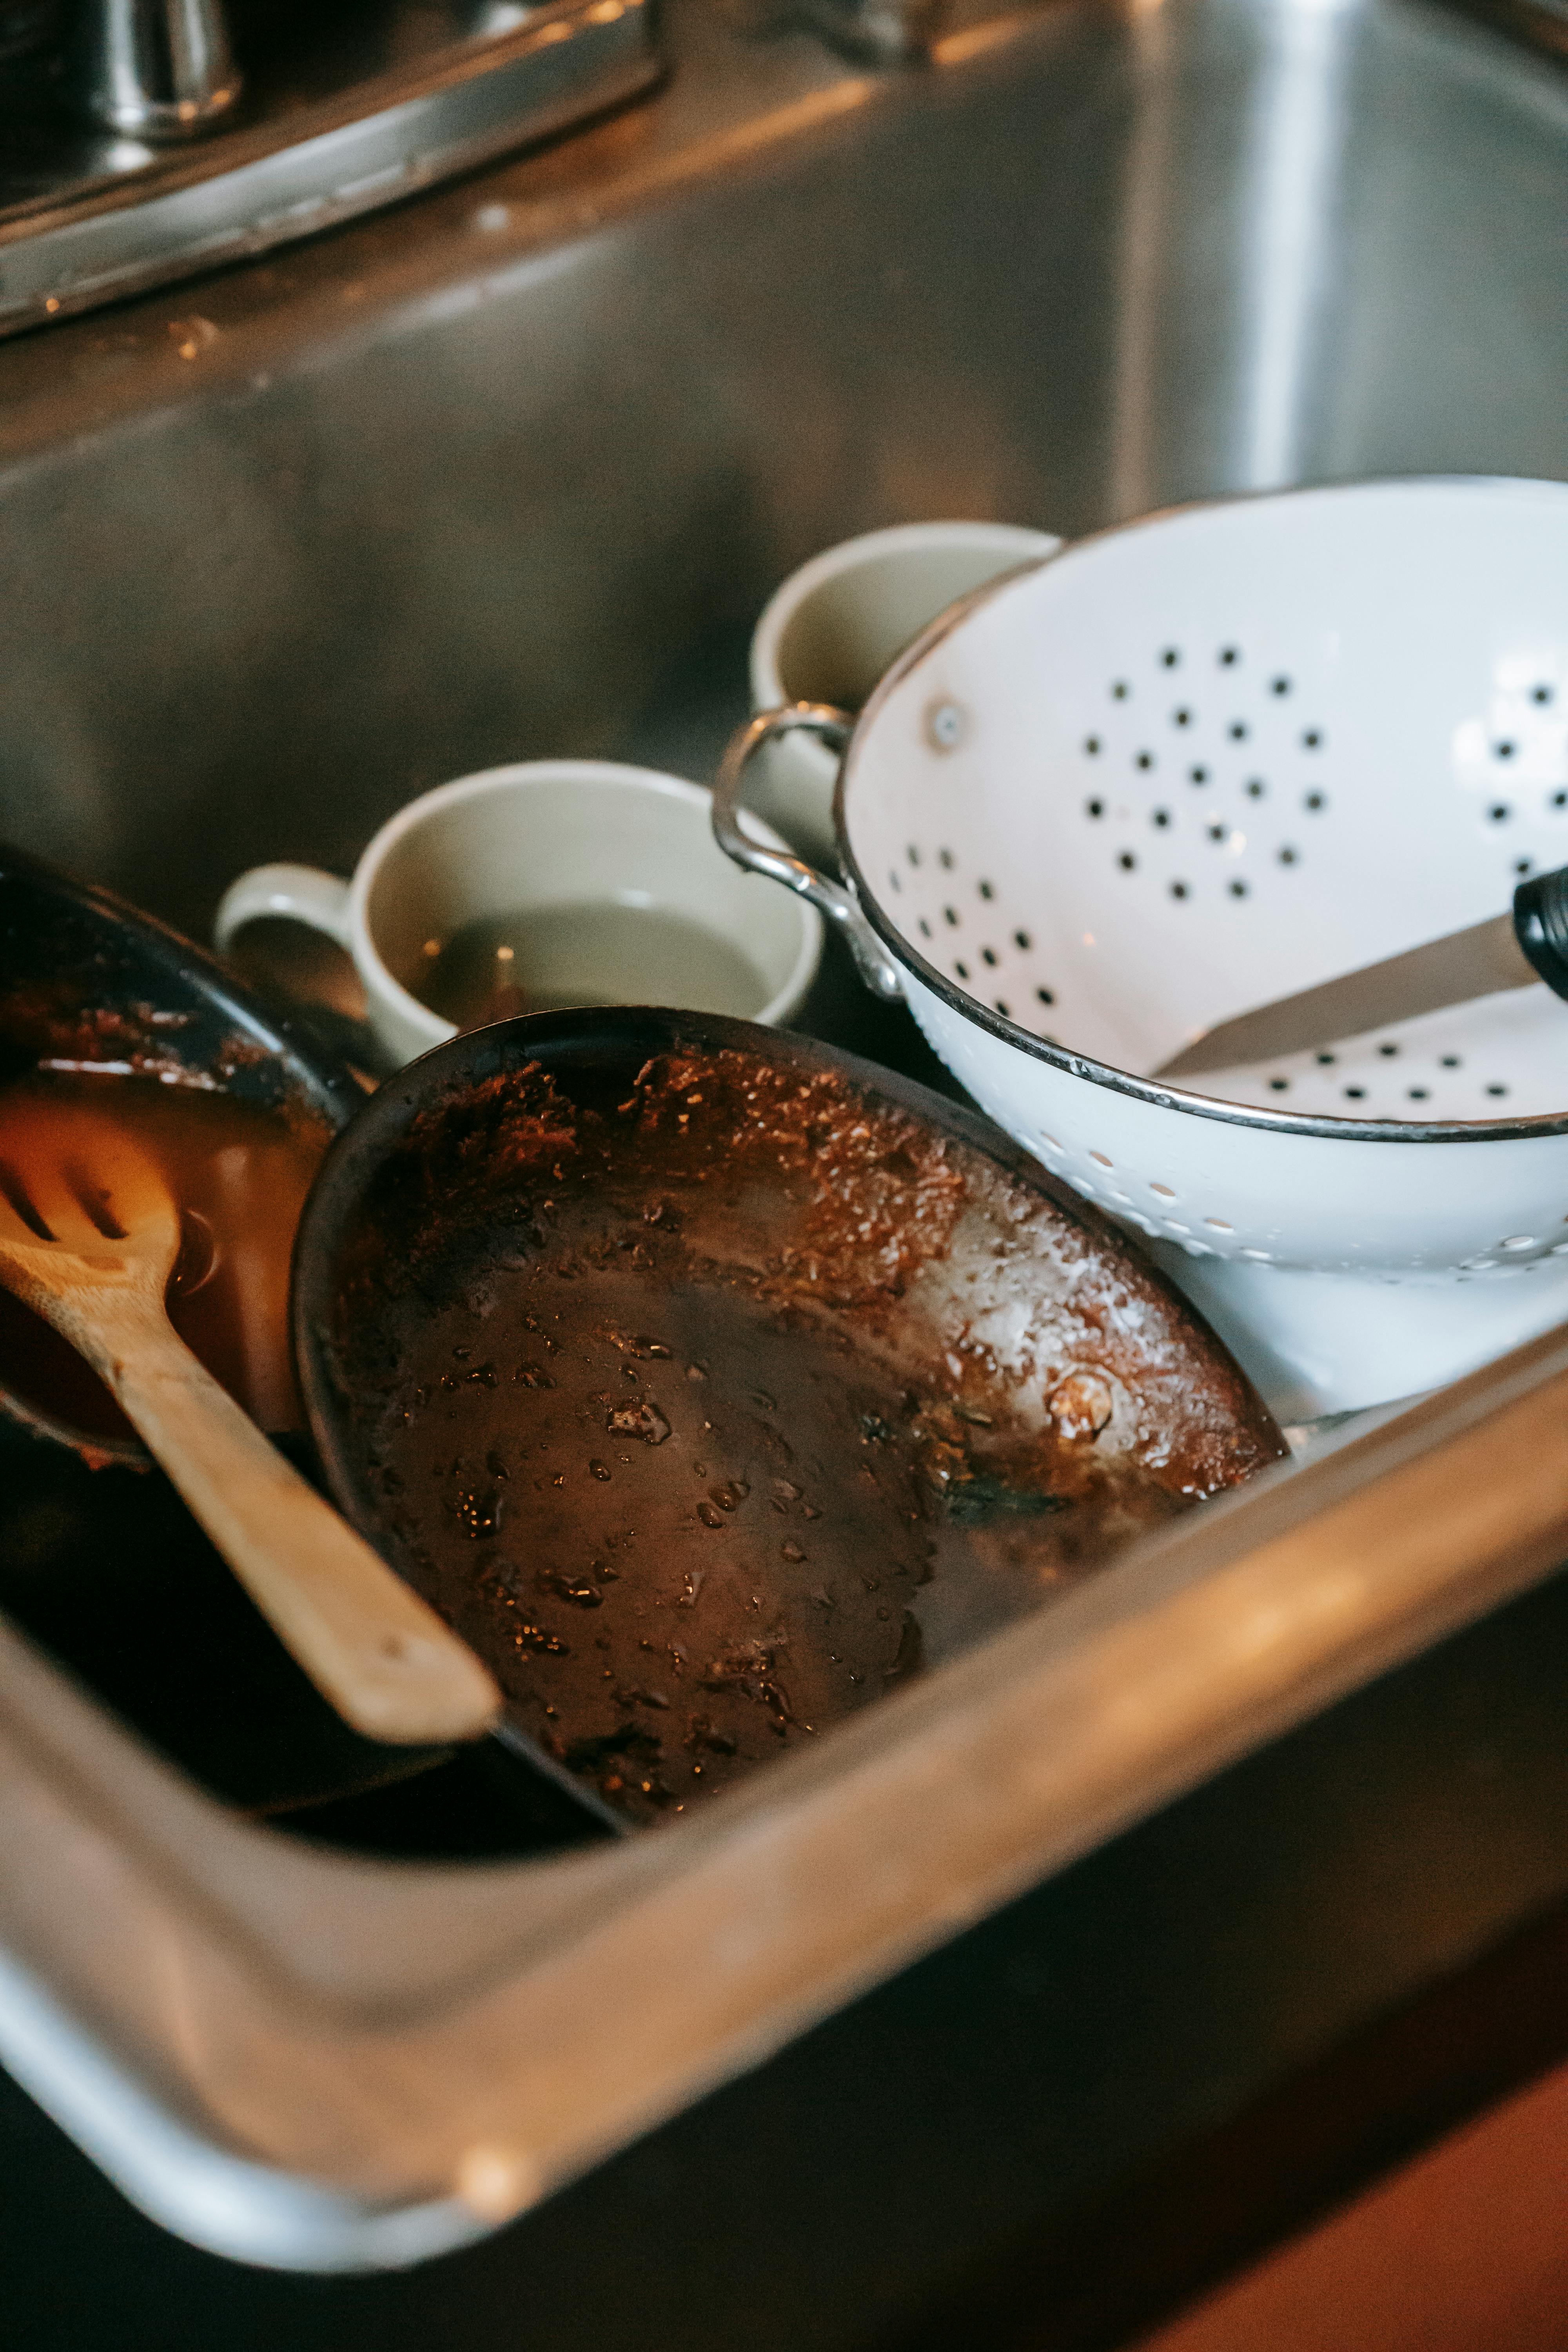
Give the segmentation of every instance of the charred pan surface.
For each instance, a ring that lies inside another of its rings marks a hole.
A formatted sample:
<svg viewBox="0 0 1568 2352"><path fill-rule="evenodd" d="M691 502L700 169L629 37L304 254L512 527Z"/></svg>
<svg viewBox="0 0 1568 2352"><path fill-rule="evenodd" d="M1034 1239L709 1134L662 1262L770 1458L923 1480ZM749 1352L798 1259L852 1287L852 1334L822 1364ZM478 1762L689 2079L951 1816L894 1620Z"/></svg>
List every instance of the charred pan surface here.
<svg viewBox="0 0 1568 2352"><path fill-rule="evenodd" d="M365 1196L338 1297L333 1349L363 1479L400 1565L496 1667L519 1727L635 1820L677 1812L1023 1612L1099 1564L1132 1534L1239 1480L1281 1450L1269 1420L1221 1349L1119 1238L911 1113L828 1072L718 1050L656 1056L626 1093L555 1078L536 1065L455 1092L421 1113Z"/></svg>

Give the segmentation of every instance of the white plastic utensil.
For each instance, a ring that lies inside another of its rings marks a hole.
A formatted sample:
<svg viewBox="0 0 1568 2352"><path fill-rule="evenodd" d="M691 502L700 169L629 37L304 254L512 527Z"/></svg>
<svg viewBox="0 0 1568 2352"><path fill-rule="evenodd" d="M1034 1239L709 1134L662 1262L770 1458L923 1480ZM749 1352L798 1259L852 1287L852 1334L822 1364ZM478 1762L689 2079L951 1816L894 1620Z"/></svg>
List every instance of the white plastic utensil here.
<svg viewBox="0 0 1568 2352"><path fill-rule="evenodd" d="M804 891L854 938L874 985L905 996L937 1050L1001 1124L1085 1192L1148 1235L1287 1415L1343 1409L1434 1385L1568 1314L1568 1062L1560 1008L1542 986L1423 1016L1359 1043L1205 1077L1201 1093L1147 1076L1202 1029L1494 914L1521 877L1568 858L1568 486L1480 478L1366 484L1196 506L1103 533L952 608L891 669L855 725L838 784L837 821L849 891L748 844L736 813L742 767L759 739L801 727L845 741L841 714L773 713L737 738L715 797L715 826L730 853Z"/></svg>
<svg viewBox="0 0 1568 2352"><path fill-rule="evenodd" d="M127 1139L97 1149L91 1168L74 1165L47 1143L0 1163L0 1281L47 1321L92 1365L290 1653L343 1718L370 1738L395 1743L440 1742L478 1736L499 1713L500 1695L482 1664L295 1472L174 1333L163 1303L180 1243L179 1213L159 1170Z"/></svg>

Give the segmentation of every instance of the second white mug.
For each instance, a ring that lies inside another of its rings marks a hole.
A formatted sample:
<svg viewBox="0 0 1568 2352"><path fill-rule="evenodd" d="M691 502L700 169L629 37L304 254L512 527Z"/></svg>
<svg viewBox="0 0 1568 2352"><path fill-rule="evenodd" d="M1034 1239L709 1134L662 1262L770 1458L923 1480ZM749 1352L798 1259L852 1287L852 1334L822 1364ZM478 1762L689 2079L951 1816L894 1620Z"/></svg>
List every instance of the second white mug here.
<svg viewBox="0 0 1568 2352"><path fill-rule="evenodd" d="M796 570L775 591L759 619L751 646L752 707L761 712L795 700L828 703L855 713L900 652L948 605L1017 565L1057 553L1063 542L1054 536L1021 526L984 521L931 521L889 527L832 546ZM748 805L816 865L836 862L831 805L837 761L821 743L802 733L766 746Z"/></svg>
<svg viewBox="0 0 1568 2352"><path fill-rule="evenodd" d="M500 1010L552 1009L567 1003L662 1003L780 1024L799 1009L821 956L822 921L811 906L740 873L712 841L707 790L655 772L590 760L510 764L458 780L420 796L381 826L348 881L308 866L275 863L248 870L226 891L215 920L216 945L225 953L246 926L264 918L294 919L327 935L351 955L364 992L369 1023L383 1051L401 1063Z"/></svg>

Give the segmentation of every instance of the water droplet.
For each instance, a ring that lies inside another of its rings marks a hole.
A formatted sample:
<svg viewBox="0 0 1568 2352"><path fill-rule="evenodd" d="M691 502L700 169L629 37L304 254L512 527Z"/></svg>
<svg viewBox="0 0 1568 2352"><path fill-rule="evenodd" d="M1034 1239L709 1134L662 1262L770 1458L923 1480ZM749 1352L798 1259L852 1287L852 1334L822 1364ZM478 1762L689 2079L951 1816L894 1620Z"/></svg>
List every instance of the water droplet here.
<svg viewBox="0 0 1568 2352"><path fill-rule="evenodd" d="M705 1381L709 1376L707 1368L694 1360L688 1364L686 1375L689 1381L695 1382Z"/></svg>
<svg viewBox="0 0 1568 2352"><path fill-rule="evenodd" d="M711 1528L718 1528L723 1526L724 1520L721 1512L710 1502L705 1499L698 1503L698 1516L703 1524Z"/></svg>
<svg viewBox="0 0 1568 2352"><path fill-rule="evenodd" d="M458 1494L454 1507L458 1524L462 1533L471 1540L481 1540L494 1536L499 1532L501 1512L501 1499L492 1491L479 1492L470 1490Z"/></svg>
<svg viewBox="0 0 1568 2352"><path fill-rule="evenodd" d="M782 1555L786 1560L795 1563L804 1562L806 1556L799 1546L792 1542L785 1542L782 1547Z"/></svg>
<svg viewBox="0 0 1568 2352"><path fill-rule="evenodd" d="M598 1458L590 1458L588 1465L589 1473L597 1480L607 1483L612 1474L607 1465Z"/></svg>

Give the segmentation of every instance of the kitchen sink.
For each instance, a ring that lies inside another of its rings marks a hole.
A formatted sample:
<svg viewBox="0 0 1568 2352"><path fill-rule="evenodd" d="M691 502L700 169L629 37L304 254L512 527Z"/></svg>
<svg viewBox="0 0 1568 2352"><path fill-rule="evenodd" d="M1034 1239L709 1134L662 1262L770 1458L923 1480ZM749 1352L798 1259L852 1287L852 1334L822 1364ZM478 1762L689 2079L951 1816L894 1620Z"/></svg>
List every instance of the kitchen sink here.
<svg viewBox="0 0 1568 2352"><path fill-rule="evenodd" d="M746 704L746 639L772 586L817 547L902 519L994 516L1071 535L1173 500L1302 482L1405 472L1568 476L1568 80L1513 30L1414 0L1069 0L1001 11L956 0L923 62L871 70L737 0L671 0L664 89L553 144L259 261L19 338L0 349L0 835L205 937L222 888L243 866L283 857L344 869L395 807L443 778L529 756L597 753L707 776ZM1546 1434L1568 1389L1568 1350L1555 1339L1129 1555L1089 1591L1006 1636L946 1699L942 1677L772 1777L756 1802L615 1853L440 1872L342 1859L232 1819L0 1630L0 2053L147 2209L206 2245L255 2261L326 2269L405 2263L490 2230L942 1939L1343 1693L1547 1573L1568 1551L1568 1495ZM1443 1603L1297 1604L1276 1587L1246 1672L1058 1836L1021 1769L965 1824L940 1773L919 1805L898 1794L901 1740L984 1719L985 1677L1053 1674L1193 1598L1215 1566L1310 1578L1425 1532L1455 1563ZM1483 1930L1435 1903L1312 2017L1324 2043ZM928 1076L907 1016L861 998L836 962L807 1011L812 1026ZM860 1867L837 1847L834 1936L818 1945L772 1891L861 1820ZM573 1988L592 1979L617 2015L619 2070L600 2070ZM1458 1511L1492 1458L1508 1465L1495 1527ZM1156 2100L1118 2143L1124 2167L1156 2154ZM679 1977L686 2004L668 2032L648 2007ZM1557 1889L1544 1864L1516 1899L1538 1906Z"/></svg>
<svg viewBox="0 0 1568 2352"><path fill-rule="evenodd" d="M1216 492L1391 471L1568 473L1568 311L1560 296L1568 202L1568 81L1492 31L1411 0L1175 0L1116 7L1073 0L952 26L924 68L858 73L802 34L739 32L710 0L674 0L668 90L546 151L272 259L35 334L0 353L4 623L0 629L0 832L203 934L224 883L248 863L293 856L345 868L379 821L420 788L503 760L574 752L632 757L704 776L744 698L743 638L772 585L815 549L863 529L931 515L995 516L1073 534L1139 510Z"/></svg>

